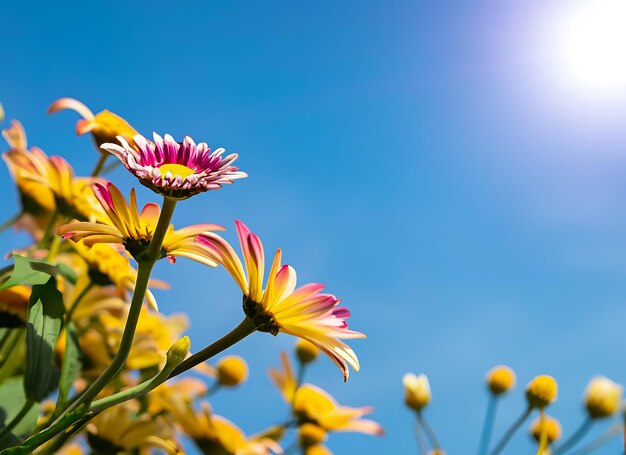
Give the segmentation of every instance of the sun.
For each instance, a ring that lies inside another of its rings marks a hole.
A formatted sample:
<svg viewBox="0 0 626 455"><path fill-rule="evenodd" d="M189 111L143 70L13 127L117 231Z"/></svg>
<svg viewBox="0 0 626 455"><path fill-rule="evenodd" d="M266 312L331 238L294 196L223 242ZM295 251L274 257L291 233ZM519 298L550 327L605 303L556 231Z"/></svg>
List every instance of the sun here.
<svg viewBox="0 0 626 455"><path fill-rule="evenodd" d="M557 47L557 63L560 72L580 88L613 94L626 94L626 0L582 0L569 3L569 9L559 19L560 26L554 28Z"/></svg>

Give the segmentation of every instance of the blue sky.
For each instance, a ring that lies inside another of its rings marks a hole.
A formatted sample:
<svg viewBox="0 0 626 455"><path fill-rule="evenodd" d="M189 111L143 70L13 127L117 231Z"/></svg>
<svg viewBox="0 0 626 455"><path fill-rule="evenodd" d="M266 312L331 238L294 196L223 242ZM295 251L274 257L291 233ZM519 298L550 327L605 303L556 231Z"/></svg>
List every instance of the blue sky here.
<svg viewBox="0 0 626 455"><path fill-rule="evenodd" d="M375 417L388 431L383 439L346 435L333 436L329 446L338 453L416 453L411 416L403 407L402 375L409 370L430 375L434 398L427 415L449 454L468 453L477 447L486 401L482 375L497 363L509 363L518 373L518 390L503 402L496 435L523 410L522 388L535 374L553 374L560 383L559 399L552 410L569 434L582 418L580 398L589 377L601 373L621 383L626 377L623 325L626 315L626 180L625 128L626 98L621 93L601 94L571 83L554 50L554 30L567 1L477 2L360 1L330 2L186 2L175 7L165 2L51 3L10 2L0 5L3 65L0 75L0 98L8 117L22 120L32 144L70 159L79 173L88 174L96 157L88 138L74 136L75 116L67 112L48 117L46 107L63 95L80 99L95 111L107 108L125 117L140 131L185 135L240 154L239 164L251 177L181 204L174 218L177 226L206 221L229 227L229 239L234 241L233 221L240 218L262 237L267 249L283 248L285 260L297 269L302 282L321 281L353 311L351 326L368 334L368 339L353 343L363 368L344 385L336 368L323 359L309 377L347 405L375 405ZM157 294L163 313L184 311L190 315L192 347L198 349L232 328L241 317L239 292L225 272L182 261L158 266L157 276L173 283L172 291ZM292 347L290 337L256 334L231 350L250 361L251 379L238 393L225 392L214 400L215 409L251 433L284 417L279 395L272 390L265 370L278 364L278 351ZM3 213L15 212L15 192L1 168ZM531 446L525 433L511 443L511 453L529 453ZM121 169L109 177L124 189L137 184ZM0 236L4 251L26 239L9 231ZM156 200L152 193L139 187L141 201ZM614 453L621 446L616 440L605 453Z"/></svg>

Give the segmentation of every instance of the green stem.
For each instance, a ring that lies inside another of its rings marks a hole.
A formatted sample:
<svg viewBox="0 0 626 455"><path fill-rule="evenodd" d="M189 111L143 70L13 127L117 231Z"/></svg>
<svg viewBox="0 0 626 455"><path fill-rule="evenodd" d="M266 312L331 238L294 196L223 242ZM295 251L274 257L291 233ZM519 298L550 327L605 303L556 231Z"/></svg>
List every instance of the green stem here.
<svg viewBox="0 0 626 455"><path fill-rule="evenodd" d="M0 350L0 371L3 369L11 354L15 352L14 349L16 345L19 340L22 330L18 328L8 329L10 332L9 338L5 342Z"/></svg>
<svg viewBox="0 0 626 455"><path fill-rule="evenodd" d="M246 316L244 320L234 329L223 337L185 360L173 370L168 379L172 378L188 370L209 359L235 344L254 332L256 329L252 321Z"/></svg>
<svg viewBox="0 0 626 455"><path fill-rule="evenodd" d="M415 433L418 445L418 450L420 455L426 455L428 451L423 431L419 417L417 417L415 425Z"/></svg>
<svg viewBox="0 0 626 455"><path fill-rule="evenodd" d="M97 162L95 167L92 172L92 177L97 177L102 171L107 159L110 156L109 153L100 151L100 156Z"/></svg>
<svg viewBox="0 0 626 455"><path fill-rule="evenodd" d="M486 455L488 451L489 444L492 436L497 407L497 397L491 394L490 395L489 400L484 422L480 446L479 455Z"/></svg>
<svg viewBox="0 0 626 455"><path fill-rule="evenodd" d="M585 436L592 426L593 422L593 418L587 417L573 434L560 445L554 449L554 455L557 455L566 451L572 447L581 439Z"/></svg>
<svg viewBox="0 0 626 455"><path fill-rule="evenodd" d="M55 210L52 214L48 224L37 246L40 248L46 248L51 238L55 235L55 231L56 225L60 215L59 210L55 208Z"/></svg>
<svg viewBox="0 0 626 455"><path fill-rule="evenodd" d="M88 285L84 288L74 300L71 305L66 315L65 320L69 322L74 312L82 300L87 294L95 285L91 280Z"/></svg>
<svg viewBox="0 0 626 455"><path fill-rule="evenodd" d="M20 410L7 426L4 427L0 432L0 439L1 439L12 431L21 421L36 403L32 400L27 400L24 404Z"/></svg>
<svg viewBox="0 0 626 455"><path fill-rule="evenodd" d="M423 428L428 439L433 448L433 449L437 450L441 447L439 442L432 428L427 421L424 416L422 412L418 412L417 416L420 423Z"/></svg>
<svg viewBox="0 0 626 455"><path fill-rule="evenodd" d="M10 218L1 225L0 226L0 233L5 231L7 229L12 226L19 220L22 215L22 211Z"/></svg>
<svg viewBox="0 0 626 455"><path fill-rule="evenodd" d="M169 376L176 366L177 365L171 362L167 362L164 368L158 373L150 379L144 382L117 393L93 402L91 407L90 412L99 413L111 407L131 399L139 398L152 390L167 380Z"/></svg>
<svg viewBox="0 0 626 455"><path fill-rule="evenodd" d="M106 174L115 169L121 165L121 163L119 160L115 160L114 162L102 168L101 173L102 174Z"/></svg>
<svg viewBox="0 0 626 455"><path fill-rule="evenodd" d="M496 455L500 453L505 447L511 438L515 433L522 425L526 420L530 414L533 408L528 407L518 418L505 433L499 442L491 453L491 455Z"/></svg>
<svg viewBox="0 0 626 455"><path fill-rule="evenodd" d="M573 455L586 455L592 452L601 447L610 441L618 435L624 430L624 424L620 423L617 423L593 440L586 445L575 451L570 453Z"/></svg>

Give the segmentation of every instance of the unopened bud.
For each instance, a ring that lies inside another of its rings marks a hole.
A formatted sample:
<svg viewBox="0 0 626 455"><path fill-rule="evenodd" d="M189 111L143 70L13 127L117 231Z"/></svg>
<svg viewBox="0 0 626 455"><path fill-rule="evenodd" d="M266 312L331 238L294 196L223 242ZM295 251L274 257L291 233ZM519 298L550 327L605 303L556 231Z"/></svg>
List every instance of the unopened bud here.
<svg viewBox="0 0 626 455"><path fill-rule="evenodd" d="M556 400L558 392L558 388L557 383L553 377L546 375L541 375L536 377L527 385L526 392L526 396L529 406L533 408L543 409Z"/></svg>
<svg viewBox="0 0 626 455"><path fill-rule="evenodd" d="M188 336L184 336L173 344L170 348L167 353L167 363L175 366L181 363L186 357L189 351L191 344L190 340Z"/></svg>
<svg viewBox="0 0 626 455"><path fill-rule="evenodd" d="M492 394L496 396L500 395L510 390L515 386L516 378L515 374L510 367L501 365L493 368L487 373L486 378L487 385Z"/></svg>
<svg viewBox="0 0 626 455"><path fill-rule="evenodd" d="M314 361L319 355L320 349L312 343L307 340L299 339L296 344L296 353L297 357L302 365L304 365Z"/></svg>
<svg viewBox="0 0 626 455"><path fill-rule="evenodd" d="M403 383L405 390L405 404L410 408L418 412L428 405L431 399L431 392L429 382L427 376L423 374L417 376L412 373L406 373L403 378Z"/></svg>
<svg viewBox="0 0 626 455"><path fill-rule="evenodd" d="M223 358L218 362L217 369L217 379L219 384L223 386L230 387L236 386L244 382L247 378L248 372L248 368L245 360L237 356L228 356Z"/></svg>

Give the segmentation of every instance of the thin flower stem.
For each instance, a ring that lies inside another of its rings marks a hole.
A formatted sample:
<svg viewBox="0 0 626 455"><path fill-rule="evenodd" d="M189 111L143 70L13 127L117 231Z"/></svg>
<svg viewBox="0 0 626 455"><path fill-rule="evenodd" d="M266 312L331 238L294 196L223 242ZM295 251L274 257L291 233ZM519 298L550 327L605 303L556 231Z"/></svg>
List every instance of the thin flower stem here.
<svg viewBox="0 0 626 455"><path fill-rule="evenodd" d="M109 408L126 401L133 399L140 398L167 380L167 379L176 366L177 364L168 361L162 370L150 379L144 382L117 393L93 402L90 409L90 412L99 413Z"/></svg>
<svg viewBox="0 0 626 455"><path fill-rule="evenodd" d="M304 364L300 364L298 368L296 387L296 389L300 387L303 384L306 371L306 365Z"/></svg>
<svg viewBox="0 0 626 455"><path fill-rule="evenodd" d="M0 439L1 439L12 431L20 422L32 408L35 404L35 400L27 400L24 404L20 410L10 422L0 432Z"/></svg>
<svg viewBox="0 0 626 455"><path fill-rule="evenodd" d="M235 344L256 331L256 328L251 320L246 316L242 322L234 329L226 335L185 360L172 371L168 378L168 380L188 370L209 359Z"/></svg>
<svg viewBox="0 0 626 455"><path fill-rule="evenodd" d="M50 240L54 235L55 233L54 231L58 220L60 216L58 209L56 209L52 214L48 224L37 246L40 248L44 248L47 247Z"/></svg>
<svg viewBox="0 0 626 455"><path fill-rule="evenodd" d="M418 445L418 451L420 455L426 455L428 450L421 423L419 418L417 418L415 424L415 434Z"/></svg>
<svg viewBox="0 0 626 455"><path fill-rule="evenodd" d="M537 450L537 455L543 455L546 453L548 446L548 429L546 423L545 412L542 408L540 411L540 426L541 430L540 434L538 452Z"/></svg>
<svg viewBox="0 0 626 455"><path fill-rule="evenodd" d="M73 314L76 309L82 300L95 285L91 280L74 300L71 305L66 315L65 321L70 321Z"/></svg>
<svg viewBox="0 0 626 455"><path fill-rule="evenodd" d="M432 428L427 421L424 416L422 412L418 412L418 420L423 428L428 439L433 449L440 449L440 444Z"/></svg>
<svg viewBox="0 0 626 455"><path fill-rule="evenodd" d="M586 455L601 447L612 440L621 433L624 429L624 423L617 423L593 440L586 445L572 452L571 451L571 455Z"/></svg>
<svg viewBox="0 0 626 455"><path fill-rule="evenodd" d="M490 394L486 413L484 422L479 451L479 455L486 455L488 451L489 446L493 431L494 424L497 410L497 396Z"/></svg>
<svg viewBox="0 0 626 455"><path fill-rule="evenodd" d="M101 173L106 162L109 156L110 156L109 153L104 152L100 151L100 156L92 172L92 177L96 177Z"/></svg>
<svg viewBox="0 0 626 455"><path fill-rule="evenodd" d="M14 350L15 346L20 339L22 333L22 329L16 328L11 329L7 329L10 333L7 339L3 344L0 350L0 371L3 369L6 363L9 359L11 354L15 352Z"/></svg>
<svg viewBox="0 0 626 455"><path fill-rule="evenodd" d="M594 420L589 417L587 417L573 434L554 450L554 455L557 455L566 451L571 448L585 436L592 426Z"/></svg>
<svg viewBox="0 0 626 455"><path fill-rule="evenodd" d="M0 233L3 232L14 225L20 218L22 216L22 212L20 212L10 218L2 224L0 226Z"/></svg>
<svg viewBox="0 0 626 455"><path fill-rule="evenodd" d="M205 398L211 397L212 396L220 390L221 390L221 386L222 387L220 383L216 381L215 383L214 383L209 387L204 395Z"/></svg>
<svg viewBox="0 0 626 455"><path fill-rule="evenodd" d="M121 163L119 160L115 160L114 162L104 167L103 168L100 173L101 174L106 174L110 172L115 169L121 165Z"/></svg>
<svg viewBox="0 0 626 455"><path fill-rule="evenodd" d="M511 426L506 432L491 453L491 455L498 455L505 447L508 443L511 438L515 433L522 425L526 420L530 414L533 408L528 407L518 418Z"/></svg>

